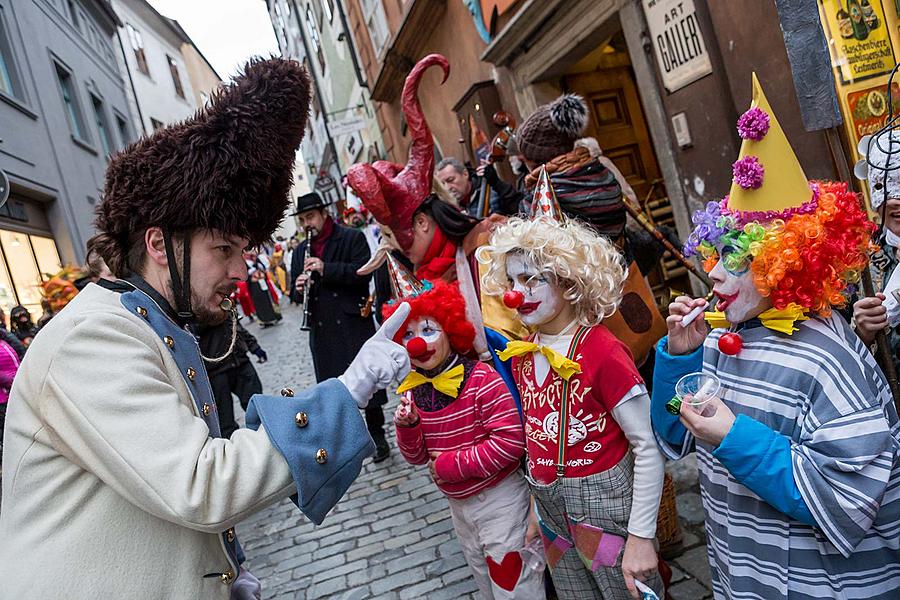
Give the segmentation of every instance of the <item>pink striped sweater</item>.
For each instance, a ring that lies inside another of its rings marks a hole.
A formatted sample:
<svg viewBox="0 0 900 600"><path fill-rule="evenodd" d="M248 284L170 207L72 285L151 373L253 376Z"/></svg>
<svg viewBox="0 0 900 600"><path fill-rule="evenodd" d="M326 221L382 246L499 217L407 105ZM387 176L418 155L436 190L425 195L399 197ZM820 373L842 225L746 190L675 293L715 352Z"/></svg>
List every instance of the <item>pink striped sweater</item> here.
<svg viewBox="0 0 900 600"><path fill-rule="evenodd" d="M478 363L463 386L458 397L445 408L435 411L418 410L420 420L414 427L396 427L399 450L410 464L427 464L431 452L441 452L435 463L436 472L442 481L437 487L448 497L460 499L466 498L495 485L517 469L525 450L524 433L514 401L498 373L486 364Z"/></svg>

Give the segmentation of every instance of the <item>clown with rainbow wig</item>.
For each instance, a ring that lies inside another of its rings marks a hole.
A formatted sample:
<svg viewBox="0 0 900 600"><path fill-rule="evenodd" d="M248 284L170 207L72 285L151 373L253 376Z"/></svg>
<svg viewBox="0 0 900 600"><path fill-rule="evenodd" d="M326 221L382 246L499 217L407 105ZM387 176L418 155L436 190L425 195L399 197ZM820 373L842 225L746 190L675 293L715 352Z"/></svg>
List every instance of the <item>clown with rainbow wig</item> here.
<svg viewBox="0 0 900 600"><path fill-rule="evenodd" d="M869 351L833 307L844 307L848 292L867 263L873 226L845 183L808 182L754 74L752 107L737 122L743 142L729 195L694 215L695 228L686 245L686 254L700 255L714 285L717 309L694 319L707 305L706 300L678 297L670 307L668 334L658 345L651 409L652 422L659 445L671 460L697 451L713 587L716 599L749 598L757 599L896 598L900 584L900 476L898 419L886 380ZM676 382L683 376L702 371L719 379L719 391L698 410L687 395L670 415Z"/></svg>

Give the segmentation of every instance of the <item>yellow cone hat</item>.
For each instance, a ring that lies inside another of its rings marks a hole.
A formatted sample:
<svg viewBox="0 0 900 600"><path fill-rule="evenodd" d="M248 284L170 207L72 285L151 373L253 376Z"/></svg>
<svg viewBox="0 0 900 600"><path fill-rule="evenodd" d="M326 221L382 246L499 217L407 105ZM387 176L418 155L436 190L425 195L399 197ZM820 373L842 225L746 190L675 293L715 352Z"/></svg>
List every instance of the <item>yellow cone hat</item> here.
<svg viewBox="0 0 900 600"><path fill-rule="evenodd" d="M750 110L738 121L738 128L743 139L738 160L734 164L734 178L727 203L729 209L742 212L778 212L801 206L812 199L813 192L801 166L767 100L755 73L752 74L752 100ZM753 126L765 119L758 111L763 111L768 118L768 129ZM742 128L742 123L749 114L748 125Z"/></svg>

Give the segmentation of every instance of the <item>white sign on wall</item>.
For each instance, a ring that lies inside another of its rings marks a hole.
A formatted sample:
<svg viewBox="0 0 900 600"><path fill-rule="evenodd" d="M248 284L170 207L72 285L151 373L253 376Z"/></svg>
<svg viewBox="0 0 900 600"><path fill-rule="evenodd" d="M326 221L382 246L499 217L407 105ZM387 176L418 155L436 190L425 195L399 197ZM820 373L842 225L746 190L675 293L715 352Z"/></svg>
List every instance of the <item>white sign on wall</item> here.
<svg viewBox="0 0 900 600"><path fill-rule="evenodd" d="M643 0L642 4L647 21L654 50L665 88L670 92L674 92L712 72L712 67L700 27L700 22L695 10L694 0Z"/></svg>
<svg viewBox="0 0 900 600"><path fill-rule="evenodd" d="M329 128L332 136L337 137L359 131L365 128L367 124L366 118L359 116L349 116L339 120L331 122Z"/></svg>

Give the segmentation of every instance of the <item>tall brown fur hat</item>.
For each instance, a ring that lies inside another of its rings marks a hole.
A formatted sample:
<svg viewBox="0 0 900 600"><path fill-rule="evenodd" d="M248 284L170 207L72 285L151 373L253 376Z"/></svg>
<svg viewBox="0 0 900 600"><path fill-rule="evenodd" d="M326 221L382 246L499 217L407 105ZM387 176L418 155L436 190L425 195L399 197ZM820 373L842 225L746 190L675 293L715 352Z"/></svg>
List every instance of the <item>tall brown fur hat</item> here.
<svg viewBox="0 0 900 600"><path fill-rule="evenodd" d="M107 170L103 201L98 205L95 225L101 232L90 244L106 261L115 274L120 276L129 269L125 262L130 236L154 225L180 232L202 229L214 229L248 238L253 245L267 240L276 229L288 207L295 153L302 139L308 116L311 83L305 68L295 61L278 58L249 60L238 77L215 92L208 105L186 121L161 129L131 145L112 158Z"/></svg>

